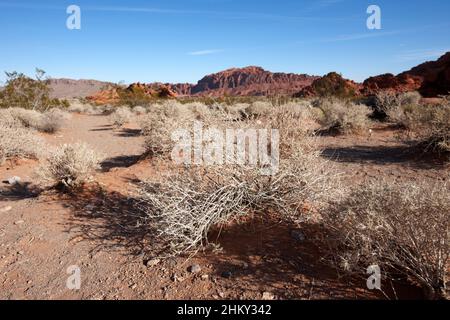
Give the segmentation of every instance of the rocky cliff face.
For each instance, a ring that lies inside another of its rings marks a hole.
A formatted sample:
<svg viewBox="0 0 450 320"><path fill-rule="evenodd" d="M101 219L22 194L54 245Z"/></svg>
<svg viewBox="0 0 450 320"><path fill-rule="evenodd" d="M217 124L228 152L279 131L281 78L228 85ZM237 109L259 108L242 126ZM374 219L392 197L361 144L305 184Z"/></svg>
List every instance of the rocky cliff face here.
<svg viewBox="0 0 450 320"><path fill-rule="evenodd" d="M450 93L450 51L436 61L426 62L396 76L390 74L386 74L370 78L365 81L363 85L364 86L363 93L366 94L373 94L381 90L390 90L395 92L418 91L425 97L435 97L439 95L445 95Z"/></svg>
<svg viewBox="0 0 450 320"><path fill-rule="evenodd" d="M192 86L191 91L191 95L202 95L211 96L232 95L242 96L249 95L255 96L270 95L290 95L311 84L317 77L302 74L284 73L274 73L267 71L259 67L251 66L244 68L236 68L230 69L217 73L206 76L199 81L196 85Z"/></svg>

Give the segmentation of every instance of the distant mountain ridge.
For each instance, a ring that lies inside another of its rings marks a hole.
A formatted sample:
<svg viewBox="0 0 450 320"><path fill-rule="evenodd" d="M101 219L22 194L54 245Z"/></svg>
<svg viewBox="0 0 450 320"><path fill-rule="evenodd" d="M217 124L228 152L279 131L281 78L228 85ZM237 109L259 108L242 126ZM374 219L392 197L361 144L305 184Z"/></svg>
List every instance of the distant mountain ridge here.
<svg viewBox="0 0 450 320"><path fill-rule="evenodd" d="M109 86L110 86L114 83L95 80L77 80L62 78L58 79L50 78L51 97L54 98L64 99L75 98L81 98L89 96L94 94Z"/></svg>
<svg viewBox="0 0 450 320"><path fill-rule="evenodd" d="M328 76L321 77L304 74L284 73L278 72L274 73L257 66L249 66L242 68L232 68L205 76L195 84L183 83L174 84L170 83L161 83L139 84L139 86L145 86L152 90L158 90L158 88L166 88L175 96L208 96L217 97L226 95L235 96L263 96L280 95L295 96L301 93L310 96L314 94L311 86L315 81ZM362 84L345 79L348 88L355 88L360 95L372 95L383 90L387 90L395 92L418 91L425 97L434 97L450 93L450 51L436 61L426 62L397 75L385 74L368 78ZM51 79L52 96L56 98L90 97L94 97L113 83L93 80ZM108 96L107 92L102 92L103 97Z"/></svg>

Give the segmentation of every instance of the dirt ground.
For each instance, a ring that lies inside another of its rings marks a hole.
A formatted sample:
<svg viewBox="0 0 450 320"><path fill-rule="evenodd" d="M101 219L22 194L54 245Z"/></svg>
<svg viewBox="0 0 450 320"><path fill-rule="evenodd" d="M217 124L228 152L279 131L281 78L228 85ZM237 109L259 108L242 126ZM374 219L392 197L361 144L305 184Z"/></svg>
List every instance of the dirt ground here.
<svg viewBox="0 0 450 320"><path fill-rule="evenodd" d="M36 181L34 171L39 162L30 160L21 160L16 163L8 162L0 167L0 177L2 181L17 175L29 187L12 191L6 182L0 184L0 299L262 299L383 299L381 294L367 290L364 279L346 280L338 278L337 272L320 261L320 249L304 229L306 240L298 241L292 235L296 227L269 214L263 217L253 217L237 225L232 225L222 230L217 240L221 248L198 253L195 257L183 257L162 261L154 265L147 263L152 258L146 248L151 247L153 240L144 228L140 228L135 217L131 213L132 201L129 197L137 182L163 170L149 159L142 159L142 140L136 126L131 125L121 129L114 129L110 124L108 117L96 115L74 115L71 121L57 134L44 136L50 145L83 141L107 156L96 176L98 187L78 196L61 195L51 191L35 194L32 187ZM396 131L390 128L375 126L371 135L333 137L329 136L319 138L324 157L344 173L344 178L353 184L374 177L414 182L423 179L444 179L450 170L439 163L412 152L395 139ZM67 289L68 266L79 266L81 273L81 288L76 290ZM420 298L420 290L410 286L397 286L397 294L403 298ZM189 272L188 268L197 263L202 269L196 273ZM126 227L133 226L133 234Z"/></svg>

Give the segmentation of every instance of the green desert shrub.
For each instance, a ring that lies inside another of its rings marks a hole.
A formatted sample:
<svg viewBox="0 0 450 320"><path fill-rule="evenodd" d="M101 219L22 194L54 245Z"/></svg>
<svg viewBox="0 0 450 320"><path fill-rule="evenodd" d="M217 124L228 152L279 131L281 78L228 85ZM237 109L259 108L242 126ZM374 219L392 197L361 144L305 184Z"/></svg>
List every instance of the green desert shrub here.
<svg viewBox="0 0 450 320"><path fill-rule="evenodd" d="M68 107L68 102L65 100L54 99L50 97L51 90L49 84L49 80L45 78L45 71L36 68L36 74L35 79L30 78L21 73L13 72L6 72L7 79L5 87L0 92L0 108L21 108L33 110L44 111L54 107Z"/></svg>

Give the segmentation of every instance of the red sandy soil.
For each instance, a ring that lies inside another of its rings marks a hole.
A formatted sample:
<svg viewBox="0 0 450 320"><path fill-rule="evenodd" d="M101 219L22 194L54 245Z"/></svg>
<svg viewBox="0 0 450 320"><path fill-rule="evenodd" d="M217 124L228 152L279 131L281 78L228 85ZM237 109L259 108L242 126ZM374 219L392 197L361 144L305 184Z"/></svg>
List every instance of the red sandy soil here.
<svg viewBox="0 0 450 320"><path fill-rule="evenodd" d="M276 299L383 299L382 295L366 289L365 279L346 280L338 277L336 271L319 260L322 253L316 239L317 231L305 230L306 240L299 242L291 237L291 231L297 227L281 220L274 214L249 218L245 221L224 228L218 237L212 234L211 239L222 247L220 251L209 249L192 257L182 257L165 260L154 266L145 266L146 261L152 258L150 249L156 242L144 227L136 225L137 219L131 214L133 203L129 197L139 180L160 173L164 169L154 161L140 158L142 151L142 138L138 135L136 126L131 125L123 129L113 129L107 117L94 115L76 115L60 133L45 137L51 145L83 141L105 154L108 159L96 176L97 185L77 196L61 195L53 191L46 191L36 196L29 192L9 192L6 184L1 184L0 205L0 299L262 299L264 291ZM369 177L379 177L409 181L443 178L449 169L418 154L412 154L395 139L396 131L385 127L375 127L372 136L365 135L346 137L320 137L325 156L344 173L349 183L358 183ZM33 173L38 161L21 160L16 163L7 163L0 167L0 179L4 180L12 176L20 176L23 182L36 183ZM81 268L81 289L73 291L66 288L67 268L75 264ZM396 286L400 298L421 298L420 291L411 286ZM193 274L186 269L195 263L202 267L199 273ZM223 272L231 272L231 278L223 277Z"/></svg>

